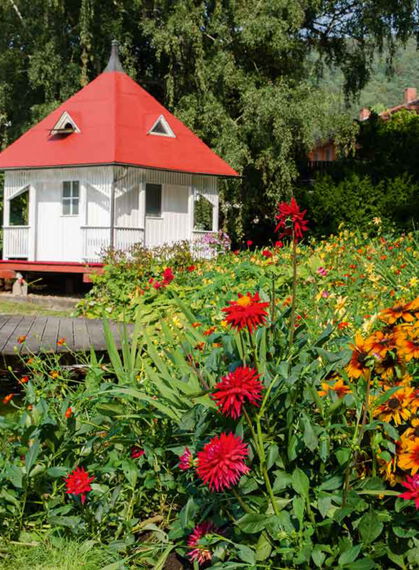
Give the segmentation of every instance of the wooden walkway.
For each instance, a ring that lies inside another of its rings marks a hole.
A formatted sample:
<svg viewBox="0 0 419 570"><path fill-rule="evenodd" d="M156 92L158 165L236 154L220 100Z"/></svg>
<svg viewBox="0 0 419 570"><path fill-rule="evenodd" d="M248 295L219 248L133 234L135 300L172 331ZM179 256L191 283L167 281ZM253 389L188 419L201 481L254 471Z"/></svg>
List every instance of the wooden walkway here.
<svg viewBox="0 0 419 570"><path fill-rule="evenodd" d="M98 351L106 350L102 320L42 316L0 315L0 353L4 355L12 355L45 352L83 352L88 351L92 348ZM115 323L110 323L116 346L120 348L120 330L122 325ZM132 326L128 325L130 331Z"/></svg>

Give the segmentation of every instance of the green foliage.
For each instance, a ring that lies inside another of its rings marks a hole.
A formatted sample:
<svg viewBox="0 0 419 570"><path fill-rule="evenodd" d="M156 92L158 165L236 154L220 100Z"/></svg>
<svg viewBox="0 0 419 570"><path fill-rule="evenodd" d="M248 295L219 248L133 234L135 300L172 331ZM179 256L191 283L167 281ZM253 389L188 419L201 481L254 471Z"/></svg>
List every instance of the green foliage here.
<svg viewBox="0 0 419 570"><path fill-rule="evenodd" d="M387 47L390 61L397 43L406 41L416 30L417 18L414 3L352 2L262 0L255 5L253 0L234 2L183 0L130 1L122 0L21 0L17 2L6 0L0 6L0 148L10 143L30 126L96 76L106 66L111 38L121 39L122 57L126 71L179 117L245 177L242 182L223 183L225 229L240 237L252 228L262 225L274 202L289 193L297 174L296 159L304 155L318 137L326 137L331 131L346 144L352 142L354 131L350 115L336 101L341 97L313 82L327 66L334 65L343 71L347 93L356 93L369 79L374 53Z"/></svg>
<svg viewBox="0 0 419 570"><path fill-rule="evenodd" d="M415 182L408 176L398 177L391 179L384 179L374 184L370 176L361 176L354 173L337 182L329 175L324 175L316 179L312 187L305 190L302 196L303 203L309 208L313 222L313 230L320 235L327 235L337 232L342 225L349 228L372 232L374 226L373 218L379 218L383 226L388 229L395 227L409 230L419 222L419 183Z"/></svg>

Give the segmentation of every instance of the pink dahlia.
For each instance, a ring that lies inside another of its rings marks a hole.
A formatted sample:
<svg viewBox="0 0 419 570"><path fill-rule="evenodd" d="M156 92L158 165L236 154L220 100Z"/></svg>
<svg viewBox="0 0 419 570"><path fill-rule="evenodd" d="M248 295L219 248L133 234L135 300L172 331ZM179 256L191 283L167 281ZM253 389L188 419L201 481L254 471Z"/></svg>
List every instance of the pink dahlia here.
<svg viewBox="0 0 419 570"><path fill-rule="evenodd" d="M234 371L229 373L225 376L216 384L214 392L212 396L220 410L225 415L236 419L241 415L243 405L247 403L258 406L262 395L263 386L259 379L260 376L255 369L248 367L237 367Z"/></svg>
<svg viewBox="0 0 419 570"><path fill-rule="evenodd" d="M222 434L211 439L197 455L197 473L203 482L208 486L211 491L221 491L232 487L237 484L242 475L249 472L249 468L244 461L248 454L248 447L239 436L229 433L220 433Z"/></svg>
<svg viewBox="0 0 419 570"><path fill-rule="evenodd" d="M186 446L184 453L180 456L179 461L179 469L183 470L184 471L188 470L193 467L195 462L191 451Z"/></svg>
<svg viewBox="0 0 419 570"><path fill-rule="evenodd" d="M211 560L212 556L211 552L207 546L200 545L200 540L206 535L216 531L216 530L212 522L204 522L197 525L189 537L187 543L191 549L188 553L188 557L193 561L196 561L200 565Z"/></svg>
<svg viewBox="0 0 419 570"><path fill-rule="evenodd" d="M416 509L419 509L419 473L412 476L408 476L406 480L401 482L402 485L409 490L399 495L399 497L408 500L414 500Z"/></svg>

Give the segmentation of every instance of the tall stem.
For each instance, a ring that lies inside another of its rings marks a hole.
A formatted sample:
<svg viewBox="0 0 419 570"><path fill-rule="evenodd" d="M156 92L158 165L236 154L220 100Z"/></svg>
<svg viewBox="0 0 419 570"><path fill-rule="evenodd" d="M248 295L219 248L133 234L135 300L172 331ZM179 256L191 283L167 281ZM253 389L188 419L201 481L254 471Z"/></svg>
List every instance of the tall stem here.
<svg viewBox="0 0 419 570"><path fill-rule="evenodd" d="M290 348L291 350L294 341L295 325L296 296L297 284L297 246L295 237L294 228L292 230L292 269L293 273L292 278L292 302L291 306L290 327L290 333L289 340Z"/></svg>
<svg viewBox="0 0 419 570"><path fill-rule="evenodd" d="M267 490L275 515L279 516L279 510L275 500L275 498L267 469L266 461L266 457L264 449L262 433L261 425L259 416L256 418L257 432L257 436L259 444L260 456L260 460L261 470L265 483Z"/></svg>

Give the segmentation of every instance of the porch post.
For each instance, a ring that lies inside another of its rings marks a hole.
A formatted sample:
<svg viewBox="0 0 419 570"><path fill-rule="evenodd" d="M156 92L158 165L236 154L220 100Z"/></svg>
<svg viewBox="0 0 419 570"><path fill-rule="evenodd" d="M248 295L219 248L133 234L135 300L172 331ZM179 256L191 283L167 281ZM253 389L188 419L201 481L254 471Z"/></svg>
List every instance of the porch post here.
<svg viewBox="0 0 419 570"><path fill-rule="evenodd" d="M114 172L111 185L110 202L110 230L109 247L112 248L114 247L114 225L115 203L115 196L116 176Z"/></svg>
<svg viewBox="0 0 419 570"><path fill-rule="evenodd" d="M30 184L29 189L29 197L28 220L29 229L28 234L28 259L31 260L36 261L36 244L37 226L36 213L37 209L36 204L37 195L36 188L33 184Z"/></svg>
<svg viewBox="0 0 419 570"><path fill-rule="evenodd" d="M6 183L5 185L4 191L3 222L3 228L6 228L10 225L10 200L8 194L6 191ZM7 229L3 230L3 259L9 258L5 255L7 251L7 247L9 242L9 233Z"/></svg>
<svg viewBox="0 0 419 570"><path fill-rule="evenodd" d="M218 193L216 197L215 204L213 205L212 214L212 231L214 232L218 232L219 228L219 198Z"/></svg>
<svg viewBox="0 0 419 570"><path fill-rule="evenodd" d="M188 191L189 191L188 202L189 225L190 229L190 236L191 240L193 238L194 222L194 189L193 185L190 185Z"/></svg>

